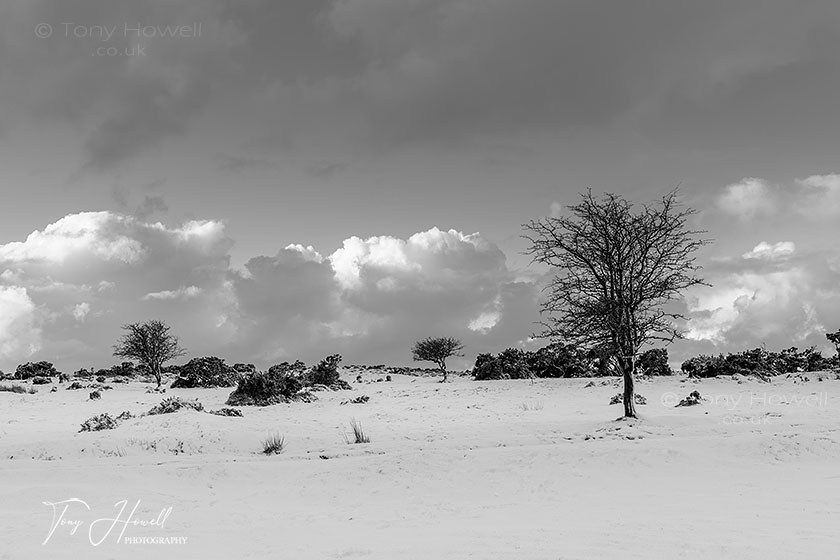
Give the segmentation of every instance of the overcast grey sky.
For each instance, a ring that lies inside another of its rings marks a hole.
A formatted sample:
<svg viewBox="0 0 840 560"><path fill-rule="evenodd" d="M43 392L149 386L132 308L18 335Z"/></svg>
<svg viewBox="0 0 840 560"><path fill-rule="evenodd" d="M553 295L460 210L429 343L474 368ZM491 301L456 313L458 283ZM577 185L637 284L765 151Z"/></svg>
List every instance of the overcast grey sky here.
<svg viewBox="0 0 840 560"><path fill-rule="evenodd" d="M840 137L840 4L835 1L289 0L108 1L104 0L8 1L0 3L0 167L3 201L0 223L0 368L7 371L23 360L48 359L67 369L107 365L121 323L159 317L171 323L192 355L212 354L265 366L287 358L311 360L339 351L349 363L408 363L414 338L445 333L465 339L467 366L478 353L531 344L544 272L526 265L521 223L562 211L587 187L649 203L679 184L685 201L700 211L696 224L716 240L700 257L712 286L686 295L689 339L670 348L672 358L755 347L827 346L823 332L840 328Z"/></svg>

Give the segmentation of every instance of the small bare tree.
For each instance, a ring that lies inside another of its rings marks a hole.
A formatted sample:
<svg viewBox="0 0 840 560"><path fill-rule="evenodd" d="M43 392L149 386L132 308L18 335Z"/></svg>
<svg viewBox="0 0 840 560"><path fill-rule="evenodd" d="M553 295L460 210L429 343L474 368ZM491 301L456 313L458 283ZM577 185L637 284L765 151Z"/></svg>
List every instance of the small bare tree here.
<svg viewBox="0 0 840 560"><path fill-rule="evenodd" d="M429 337L415 343L412 352L414 361L430 361L436 363L443 375L443 382L447 382L447 371L445 362L447 358L457 356L463 356L463 344L457 339L450 337Z"/></svg>
<svg viewBox="0 0 840 560"><path fill-rule="evenodd" d="M631 203L617 195L607 194L600 201L594 198L591 191L581 195L581 203L568 208L570 216L548 217L525 224L525 237L532 244L528 251L534 262L545 264L559 272L545 289L549 296L541 306L541 312L549 317L540 336L555 337L590 348L607 349L615 358L624 380L624 411L626 417L636 417L634 382L635 358L643 344L655 341L671 342L682 335L674 322L683 316L664 309L665 305L689 287L705 283L694 275L700 267L695 264L694 252L711 241L696 238L705 232L688 230L687 219L696 212L691 209L680 209L676 190L666 195L657 206L645 206L636 213Z"/></svg>
<svg viewBox="0 0 840 560"><path fill-rule="evenodd" d="M161 321L157 320L151 320L144 323L133 323L122 327L125 332L113 348L113 356L137 360L141 364L147 367L153 374L157 382L157 388L160 389L162 381L161 369L163 364L168 361L185 354L185 350L180 347L178 340L174 335L170 334L170 327Z"/></svg>
<svg viewBox="0 0 840 560"><path fill-rule="evenodd" d="M838 367L840 367L840 328L836 333L826 333L826 338L835 345L837 353Z"/></svg>

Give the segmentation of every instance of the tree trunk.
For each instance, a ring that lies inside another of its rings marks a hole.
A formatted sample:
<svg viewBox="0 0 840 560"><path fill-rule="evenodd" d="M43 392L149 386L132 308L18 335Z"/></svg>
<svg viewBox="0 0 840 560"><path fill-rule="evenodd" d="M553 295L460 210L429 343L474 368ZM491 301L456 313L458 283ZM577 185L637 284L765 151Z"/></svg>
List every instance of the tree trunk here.
<svg viewBox="0 0 840 560"><path fill-rule="evenodd" d="M153 367L153 373L157 382L157 387L158 391L161 387L162 381L161 369L159 365L155 364Z"/></svg>
<svg viewBox="0 0 840 560"><path fill-rule="evenodd" d="M623 374L624 388L623 397L625 418L637 418L635 406L635 396L634 377L635 361L633 356L627 358L622 356L621 363Z"/></svg>
<svg viewBox="0 0 840 560"><path fill-rule="evenodd" d="M443 379L442 382L446 382L447 380L447 375L448 373L444 362L440 362L438 365L443 375Z"/></svg>

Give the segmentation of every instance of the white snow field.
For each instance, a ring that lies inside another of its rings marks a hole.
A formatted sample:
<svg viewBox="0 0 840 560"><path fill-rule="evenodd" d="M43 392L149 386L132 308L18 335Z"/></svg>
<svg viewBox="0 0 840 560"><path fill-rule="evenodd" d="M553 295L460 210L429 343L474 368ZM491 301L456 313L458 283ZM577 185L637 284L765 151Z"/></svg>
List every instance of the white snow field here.
<svg viewBox="0 0 840 560"><path fill-rule="evenodd" d="M369 370L351 391L320 392L318 402L241 408L244 418L224 417L190 410L126 420L113 430L79 433L80 423L102 412L142 414L166 397L198 398L208 410L222 407L231 389L168 389L165 395L146 393L145 383L116 384L92 402L86 390L49 392L50 385L39 386L37 394L0 393L0 559L120 558L185 559L594 559L770 559L840 558L840 382L831 373L781 377L771 381L721 379L692 382L680 376L638 382L638 392L648 398L638 421L617 420L622 406L607 403L620 390L616 379L581 379L477 382L460 376L443 385L433 378L394 376L393 382L373 382L381 375ZM284 435L287 449L279 455L262 455L263 441L272 434ZM368 444L349 444L344 440L354 417L372 439ZM676 408L672 405L696 389L707 399L701 406ZM339 404L363 393L371 398L366 404Z"/></svg>

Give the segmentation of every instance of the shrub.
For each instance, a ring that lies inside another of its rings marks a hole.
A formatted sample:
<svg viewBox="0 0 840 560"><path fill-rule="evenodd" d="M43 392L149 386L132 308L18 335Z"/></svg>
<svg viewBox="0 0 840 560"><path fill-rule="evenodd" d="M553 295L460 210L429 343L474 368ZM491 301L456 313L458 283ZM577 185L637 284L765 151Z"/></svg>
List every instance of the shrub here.
<svg viewBox="0 0 840 560"><path fill-rule="evenodd" d="M527 355L530 367L536 377L545 378L561 378L584 377L593 375L594 371L585 351L572 345L565 345L562 343L556 342Z"/></svg>
<svg viewBox="0 0 840 560"><path fill-rule="evenodd" d="M204 388L227 387L236 385L239 375L234 368L225 364L224 360L217 357L203 357L192 359L186 364L178 368L178 377L170 384L171 388Z"/></svg>
<svg viewBox="0 0 840 560"><path fill-rule="evenodd" d="M257 406L265 406L291 401L303 387L303 383L297 375L292 374L288 368L274 366L267 372L257 372L241 376L238 381L236 389L230 394L226 404L234 406L252 405Z"/></svg>
<svg viewBox="0 0 840 560"><path fill-rule="evenodd" d="M682 371L693 377L713 377L721 375L733 375L738 374L745 375L774 376L786 373L818 371L831 368L831 360L824 358L816 348L812 347L800 352L795 346L779 352L770 352L762 348L758 348L737 353L731 353L725 356L721 354L717 357L701 355L685 361L681 367Z"/></svg>
<svg viewBox="0 0 840 560"><path fill-rule="evenodd" d="M728 364L722 355L716 357L712 356L702 355L690 358L681 364L681 370L690 377L704 378L713 377L730 373Z"/></svg>
<svg viewBox="0 0 840 560"><path fill-rule="evenodd" d="M495 358L489 353L478 354L472 373L475 380L489 380L510 379L509 375L503 371L501 362Z"/></svg>
<svg viewBox="0 0 840 560"><path fill-rule="evenodd" d="M266 439L263 443L263 452L265 455L280 454L285 450L285 438L279 434L273 434Z"/></svg>
<svg viewBox="0 0 840 560"><path fill-rule="evenodd" d="M30 362L16 366L15 379L28 379L34 377L47 377L58 376L60 372L59 372L54 368L52 363L46 361L34 362Z"/></svg>
<svg viewBox="0 0 840 560"><path fill-rule="evenodd" d="M330 387L335 385L341 380L338 371L338 367L342 358L339 354L335 354L324 359L317 365L310 369L305 375L305 384L310 386L315 385L324 385Z"/></svg>
<svg viewBox="0 0 840 560"><path fill-rule="evenodd" d="M165 399L159 404L150 409L147 414L153 415L173 413L186 408L200 412L204 410L203 406L200 402L184 400L177 396Z"/></svg>
<svg viewBox="0 0 840 560"><path fill-rule="evenodd" d="M610 398L610 405L619 404L623 403L623 393L618 393ZM635 404L640 405L646 405L647 403L646 398L642 395L636 392L634 395Z"/></svg>
<svg viewBox="0 0 840 560"><path fill-rule="evenodd" d="M353 404L366 404L369 400L369 396L365 395L360 395L360 396L340 402L340 405Z"/></svg>
<svg viewBox="0 0 840 560"><path fill-rule="evenodd" d="M99 415L91 417L81 424L80 432L91 431L97 431L115 429L118 425L118 421L113 418L107 413L104 413Z"/></svg>
<svg viewBox="0 0 840 560"><path fill-rule="evenodd" d="M7 385L3 384L5 385L0 385L0 392L9 392L23 394L34 394L38 392L32 388L27 388L20 385Z"/></svg>
<svg viewBox="0 0 840 560"><path fill-rule="evenodd" d="M534 352L525 351L514 348L508 348L495 357L491 354L479 354L476 359L472 374L476 380L519 379L572 377L580 377L592 375L593 370L585 352L571 345L565 345L561 343L553 343Z"/></svg>
<svg viewBox="0 0 840 560"><path fill-rule="evenodd" d="M32 380L33 385L40 385L52 383L51 379L47 377L36 376L31 378Z"/></svg>
<svg viewBox="0 0 840 560"><path fill-rule="evenodd" d="M668 354L667 349L661 348L659 349L651 349L644 352L638 357L636 365L641 375L656 376L665 376L672 375L673 373L668 363Z"/></svg>
<svg viewBox="0 0 840 560"><path fill-rule="evenodd" d="M231 417L241 417L243 416L242 412L236 409L232 408L223 407L222 409L207 411L211 414L222 416Z"/></svg>
<svg viewBox="0 0 840 560"><path fill-rule="evenodd" d="M677 404L674 406L677 407L694 406L702 403L702 398L699 391L692 391L689 396L683 399Z"/></svg>

